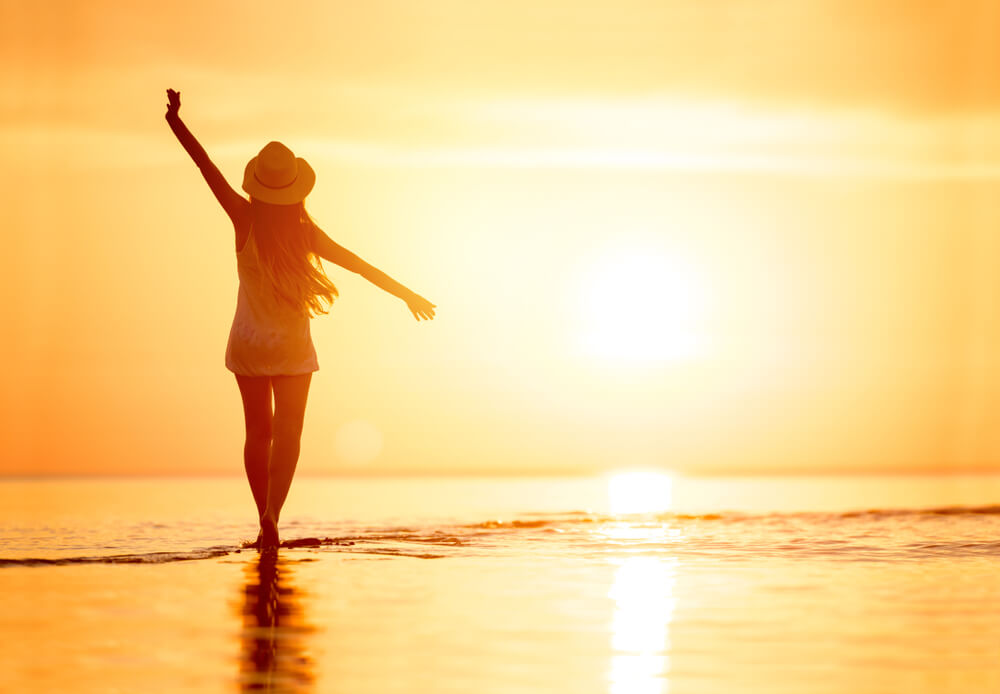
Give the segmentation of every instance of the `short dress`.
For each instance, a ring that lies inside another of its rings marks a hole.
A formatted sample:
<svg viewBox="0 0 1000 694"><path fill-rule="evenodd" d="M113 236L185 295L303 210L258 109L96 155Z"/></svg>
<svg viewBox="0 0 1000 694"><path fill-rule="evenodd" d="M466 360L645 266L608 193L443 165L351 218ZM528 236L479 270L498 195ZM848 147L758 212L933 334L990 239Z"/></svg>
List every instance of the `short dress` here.
<svg viewBox="0 0 1000 694"><path fill-rule="evenodd" d="M251 230L250 237L236 254L239 285L237 304L226 351L225 364L228 369L238 375L255 376L298 375L314 372L319 368L310 330L310 316L281 301L262 272Z"/></svg>

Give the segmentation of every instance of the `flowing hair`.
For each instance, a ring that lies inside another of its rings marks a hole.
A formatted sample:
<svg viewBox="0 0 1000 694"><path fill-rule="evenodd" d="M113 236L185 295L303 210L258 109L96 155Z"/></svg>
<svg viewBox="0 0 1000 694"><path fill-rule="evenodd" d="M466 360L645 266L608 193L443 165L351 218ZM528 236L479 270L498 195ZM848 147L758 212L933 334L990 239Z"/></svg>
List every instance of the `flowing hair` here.
<svg viewBox="0 0 1000 694"><path fill-rule="evenodd" d="M319 258L312 250L317 227L306 211L303 202L291 205L273 205L251 198L252 237L262 273L272 286L279 301L304 314L311 316L327 313L339 292L325 273Z"/></svg>

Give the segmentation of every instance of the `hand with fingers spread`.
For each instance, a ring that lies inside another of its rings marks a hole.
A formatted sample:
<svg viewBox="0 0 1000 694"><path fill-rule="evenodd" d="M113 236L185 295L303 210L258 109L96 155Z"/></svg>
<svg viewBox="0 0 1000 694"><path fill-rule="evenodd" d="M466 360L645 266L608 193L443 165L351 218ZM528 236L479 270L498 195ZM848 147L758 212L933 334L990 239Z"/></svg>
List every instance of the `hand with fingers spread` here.
<svg viewBox="0 0 1000 694"><path fill-rule="evenodd" d="M180 106L180 95L178 91L171 89L167 89L168 103L167 108L166 117L177 116Z"/></svg>
<svg viewBox="0 0 1000 694"><path fill-rule="evenodd" d="M409 309L414 316L416 320L431 320L434 318L436 305L421 296L413 293L412 297L407 300L407 305Z"/></svg>
<svg viewBox="0 0 1000 694"><path fill-rule="evenodd" d="M317 227L314 234L313 251L321 258L337 264L344 268L360 275L379 288L404 301L417 321L434 319L436 305L416 293L334 241Z"/></svg>

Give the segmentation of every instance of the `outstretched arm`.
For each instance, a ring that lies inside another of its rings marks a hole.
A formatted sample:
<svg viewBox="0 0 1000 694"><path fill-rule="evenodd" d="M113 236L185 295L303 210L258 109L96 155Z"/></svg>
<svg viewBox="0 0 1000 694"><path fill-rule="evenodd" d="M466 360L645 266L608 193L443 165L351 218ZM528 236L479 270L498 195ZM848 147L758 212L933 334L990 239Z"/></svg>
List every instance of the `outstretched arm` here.
<svg viewBox="0 0 1000 694"><path fill-rule="evenodd" d="M204 149L179 117L180 99L179 91L167 89L168 101L166 120L177 138L199 168L201 172L216 198L234 223L247 207L247 201L230 186Z"/></svg>
<svg viewBox="0 0 1000 694"><path fill-rule="evenodd" d="M436 306L368 263L355 254L331 240L321 229L317 228L314 243L314 252L321 257L339 265L363 277L385 291L403 300L417 320L430 320L434 318Z"/></svg>

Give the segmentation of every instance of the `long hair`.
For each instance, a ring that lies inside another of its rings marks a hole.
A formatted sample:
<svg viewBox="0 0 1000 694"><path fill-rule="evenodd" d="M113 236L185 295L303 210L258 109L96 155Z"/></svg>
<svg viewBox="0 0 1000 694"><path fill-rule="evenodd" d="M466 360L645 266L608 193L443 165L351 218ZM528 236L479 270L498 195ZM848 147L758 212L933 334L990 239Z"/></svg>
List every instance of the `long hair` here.
<svg viewBox="0 0 1000 694"><path fill-rule="evenodd" d="M302 202L292 205L276 205L262 202L251 197L252 237L262 273L272 286L279 301L309 316L326 313L339 293L324 271L321 262L312 249L317 227L306 211Z"/></svg>

